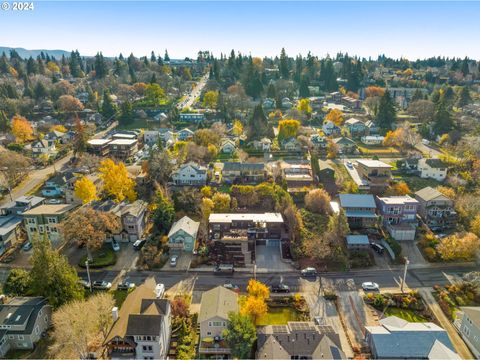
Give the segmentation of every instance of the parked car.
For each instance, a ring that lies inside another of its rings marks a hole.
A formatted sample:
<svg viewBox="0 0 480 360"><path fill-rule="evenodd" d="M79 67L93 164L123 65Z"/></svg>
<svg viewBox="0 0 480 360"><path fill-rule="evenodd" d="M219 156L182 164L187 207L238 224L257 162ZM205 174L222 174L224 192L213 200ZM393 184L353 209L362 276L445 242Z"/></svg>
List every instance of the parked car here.
<svg viewBox="0 0 480 360"><path fill-rule="evenodd" d="M31 242L26 242L22 247L22 248L24 251L28 251L32 249L33 246Z"/></svg>
<svg viewBox="0 0 480 360"><path fill-rule="evenodd" d="M112 242L112 249L116 252L117 252L120 250L120 246L119 243L114 240Z"/></svg>
<svg viewBox="0 0 480 360"><path fill-rule="evenodd" d="M301 270L301 275L305 277L315 277L317 276L317 272L315 268L311 267L307 267L307 268Z"/></svg>
<svg viewBox="0 0 480 360"><path fill-rule="evenodd" d="M79 284L83 286L84 288L89 289L90 287L90 283L86 280L81 279L80 281L79 279Z"/></svg>
<svg viewBox="0 0 480 360"><path fill-rule="evenodd" d="M373 282L365 282L361 284L363 285L362 286L363 290L368 291L379 291L379 285L377 283Z"/></svg>
<svg viewBox="0 0 480 360"><path fill-rule="evenodd" d="M171 255L170 262L170 266L175 267L176 267L178 258L178 255L173 255L172 257Z"/></svg>
<svg viewBox="0 0 480 360"><path fill-rule="evenodd" d="M160 283L156 285L155 289L155 293L157 298L162 298L165 292L165 288L164 284Z"/></svg>
<svg viewBox="0 0 480 360"><path fill-rule="evenodd" d="M50 199L45 202L48 204L61 204L62 202L62 200L58 199Z"/></svg>
<svg viewBox="0 0 480 360"><path fill-rule="evenodd" d="M136 240L133 245L134 250L138 251L139 250L143 247L146 241L145 239L143 240Z"/></svg>
<svg viewBox="0 0 480 360"><path fill-rule="evenodd" d="M280 284L272 285L271 287L271 291L275 293L290 293L290 289L288 285L281 283Z"/></svg>
<svg viewBox="0 0 480 360"><path fill-rule="evenodd" d="M346 164L348 168L353 169L353 165L351 161L347 161Z"/></svg>
<svg viewBox="0 0 480 360"><path fill-rule="evenodd" d="M110 282L104 281L96 281L93 283L93 287L94 289L103 290L108 290L110 289L112 285Z"/></svg>
<svg viewBox="0 0 480 360"><path fill-rule="evenodd" d="M239 292L240 291L239 286L236 285L231 283L225 283L223 286L227 289L237 292Z"/></svg>
<svg viewBox="0 0 480 360"><path fill-rule="evenodd" d="M117 289L120 290L127 290L135 288L135 283L127 281L125 281L125 280L118 284Z"/></svg>
<svg viewBox="0 0 480 360"><path fill-rule="evenodd" d="M371 245L372 249L377 252L377 253L382 254L384 250L384 247L374 242L372 242Z"/></svg>
<svg viewBox="0 0 480 360"><path fill-rule="evenodd" d="M234 273L234 266L231 264L221 264L214 267L214 273L217 274L227 273L232 274Z"/></svg>

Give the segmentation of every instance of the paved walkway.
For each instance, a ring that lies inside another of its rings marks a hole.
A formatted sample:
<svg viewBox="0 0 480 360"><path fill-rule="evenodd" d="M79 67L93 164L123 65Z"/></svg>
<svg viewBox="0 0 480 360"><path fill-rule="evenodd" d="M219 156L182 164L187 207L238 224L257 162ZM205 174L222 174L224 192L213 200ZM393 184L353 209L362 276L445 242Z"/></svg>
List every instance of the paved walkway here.
<svg viewBox="0 0 480 360"><path fill-rule="evenodd" d="M443 312L431 292L433 290L430 288L421 288L419 290L421 295L425 302L437 319L442 327L447 331L450 339L455 349L459 356L463 359L472 359L474 358L467 346L461 338L456 329Z"/></svg>

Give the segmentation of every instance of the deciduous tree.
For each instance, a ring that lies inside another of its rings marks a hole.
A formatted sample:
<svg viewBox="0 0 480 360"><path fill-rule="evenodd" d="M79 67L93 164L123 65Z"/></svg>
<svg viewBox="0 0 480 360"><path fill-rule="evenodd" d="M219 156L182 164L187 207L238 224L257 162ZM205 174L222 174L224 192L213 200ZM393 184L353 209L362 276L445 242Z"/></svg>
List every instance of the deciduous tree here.
<svg viewBox="0 0 480 360"><path fill-rule="evenodd" d="M231 204L231 198L229 194L225 193L218 192L213 195L212 200L214 204L214 210L217 212L227 212L230 210Z"/></svg>
<svg viewBox="0 0 480 360"><path fill-rule="evenodd" d="M251 357L252 347L255 342L257 337L255 324L254 324L249 316L236 313L230 313L228 325L224 335L226 340L230 347L232 358L247 359Z"/></svg>
<svg viewBox="0 0 480 360"><path fill-rule="evenodd" d="M343 124L344 120L344 115L342 111L337 109L331 109L327 115L325 116L325 120L333 122L335 125L340 126Z"/></svg>
<svg viewBox="0 0 480 360"><path fill-rule="evenodd" d="M12 120L11 130L16 139L16 143L24 143L27 141L33 140L33 129L31 125L28 120L24 117L19 115L15 115Z"/></svg>
<svg viewBox="0 0 480 360"><path fill-rule="evenodd" d="M162 190L157 191L155 202L154 201L153 219L155 227L160 233L164 233L168 232L174 220L175 216L175 210L173 204Z"/></svg>
<svg viewBox="0 0 480 360"><path fill-rule="evenodd" d="M256 323L258 319L263 316L267 313L268 309L265 299L257 297L251 296L247 296L244 303L242 305L241 314L248 315L250 316L254 323Z"/></svg>
<svg viewBox="0 0 480 360"><path fill-rule="evenodd" d="M0 168L1 172L4 177L6 182L6 186L11 189L23 178L28 174L29 169L31 165L31 161L24 156L16 152L10 151L0 151Z"/></svg>
<svg viewBox="0 0 480 360"><path fill-rule="evenodd" d="M57 102L57 106L60 111L67 112L81 111L84 107L80 100L71 95L61 95Z"/></svg>
<svg viewBox="0 0 480 360"><path fill-rule="evenodd" d="M247 286L247 291L248 295L253 297L258 298L265 300L269 298L270 294L270 290L269 290L268 286L261 282L253 279L250 279Z"/></svg>
<svg viewBox="0 0 480 360"><path fill-rule="evenodd" d="M134 180L130 178L124 162L115 163L112 159L107 159L102 161L99 168L100 176L103 182L103 189L108 195L113 197L116 202L120 202L127 199L132 202L136 199L135 184Z"/></svg>
<svg viewBox="0 0 480 360"><path fill-rule="evenodd" d="M205 93L203 99L203 106L210 109L215 109L217 106L218 98L219 94L218 91L216 91L210 90Z"/></svg>
<svg viewBox="0 0 480 360"><path fill-rule="evenodd" d="M74 195L81 200L84 205L98 199L97 194L97 190L95 185L92 180L85 176L75 182L74 189Z"/></svg>
<svg viewBox="0 0 480 360"><path fill-rule="evenodd" d="M315 189L309 191L305 196L305 205L308 210L317 213L326 214L330 214L332 210L330 204L331 199L328 193L323 189Z"/></svg>
<svg viewBox="0 0 480 360"><path fill-rule="evenodd" d="M480 240L475 234L471 233L457 233L443 238L436 248L442 259L447 261L452 260L470 260L474 259L477 253L480 246Z"/></svg>
<svg viewBox="0 0 480 360"><path fill-rule="evenodd" d="M278 137L279 141L292 137L296 137L298 130L300 126L300 122L297 120L281 120L279 123L278 128L279 134L278 132Z"/></svg>

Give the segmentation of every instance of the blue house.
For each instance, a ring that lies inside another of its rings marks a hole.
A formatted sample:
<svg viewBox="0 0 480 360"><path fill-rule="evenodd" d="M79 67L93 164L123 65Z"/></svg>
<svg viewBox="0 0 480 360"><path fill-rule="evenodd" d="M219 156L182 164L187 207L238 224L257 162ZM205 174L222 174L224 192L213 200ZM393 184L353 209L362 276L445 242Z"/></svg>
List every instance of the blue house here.
<svg viewBox="0 0 480 360"><path fill-rule="evenodd" d="M63 196L67 189L73 189L73 185L77 177L75 176L73 172L68 171L63 173L59 173L46 181L44 186L41 191L42 196L47 197L56 197Z"/></svg>
<svg viewBox="0 0 480 360"><path fill-rule="evenodd" d="M173 224L168 234L168 245L171 250L183 251L188 252L192 252L195 248L195 244L200 223L194 221L187 216L185 216Z"/></svg>

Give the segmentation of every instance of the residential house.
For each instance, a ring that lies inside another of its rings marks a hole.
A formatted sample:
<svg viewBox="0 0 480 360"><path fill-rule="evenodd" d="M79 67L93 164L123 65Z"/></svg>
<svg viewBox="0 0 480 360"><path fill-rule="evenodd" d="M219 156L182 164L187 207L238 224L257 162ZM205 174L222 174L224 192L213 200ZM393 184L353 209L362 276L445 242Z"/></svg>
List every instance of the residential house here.
<svg viewBox="0 0 480 360"><path fill-rule="evenodd" d="M275 100L271 98L267 98L263 101L262 105L264 109L274 109L276 105L275 102Z"/></svg>
<svg viewBox="0 0 480 360"><path fill-rule="evenodd" d="M179 169L175 170L172 175L172 179L175 185L180 186L202 186L206 185L207 179L207 168L198 164L193 162L189 162L189 163L181 165Z"/></svg>
<svg viewBox="0 0 480 360"><path fill-rule="evenodd" d="M339 197L340 206L345 212L350 228L366 228L374 226L377 222L376 207L375 201L373 195L369 194L340 194Z"/></svg>
<svg viewBox="0 0 480 360"><path fill-rule="evenodd" d="M268 138L264 137L263 139L257 140L252 141L252 146L257 150L263 151L267 152L271 150L272 141Z"/></svg>
<svg viewBox="0 0 480 360"><path fill-rule="evenodd" d="M343 96L343 94L337 91L338 92L331 92L329 95L330 100L336 103L336 102L340 102Z"/></svg>
<svg viewBox="0 0 480 360"><path fill-rule="evenodd" d="M284 139L281 142L281 147L283 150L290 151L299 151L301 150L300 145L297 140L293 137L288 137L290 138Z"/></svg>
<svg viewBox="0 0 480 360"><path fill-rule="evenodd" d="M158 130L145 130L143 134L144 138L144 143L149 145L158 144L158 143L160 139L160 134Z"/></svg>
<svg viewBox="0 0 480 360"><path fill-rule="evenodd" d="M179 141L184 141L188 139L193 138L194 134L195 133L191 130L187 128L183 128L185 129L180 130L177 135Z"/></svg>
<svg viewBox="0 0 480 360"><path fill-rule="evenodd" d="M25 211L43 204L46 198L33 196L22 196L5 205L0 208L0 255L13 244L21 241L21 225L23 221L21 214Z"/></svg>
<svg viewBox="0 0 480 360"><path fill-rule="evenodd" d="M377 207L383 223L387 230L394 239L398 241L410 240L414 240L418 223L416 217L419 206L419 202L413 198L407 195L403 196L376 197Z"/></svg>
<svg viewBox="0 0 480 360"><path fill-rule="evenodd" d="M238 182L243 183L249 183L256 184L265 181L265 163L254 163L246 162L248 163L236 162L225 162L221 171L223 181L227 183L234 183Z"/></svg>
<svg viewBox="0 0 480 360"><path fill-rule="evenodd" d="M51 156L55 156L57 154L57 150L55 145L55 141L51 140L43 139L42 140L38 140L36 141L31 145L32 149L33 156L38 156L45 155L49 157Z"/></svg>
<svg viewBox="0 0 480 360"><path fill-rule="evenodd" d="M361 179L367 180L368 184L372 190L377 189L383 189L387 187L392 177L391 170L392 166L381 161L377 160L364 159L356 160L356 168L357 172Z"/></svg>
<svg viewBox="0 0 480 360"><path fill-rule="evenodd" d="M205 120L205 115L201 113L180 113L179 116L179 120L182 122L192 122L197 123Z"/></svg>
<svg viewBox="0 0 480 360"><path fill-rule="evenodd" d="M237 149L235 143L235 142L230 139L225 139L222 143L220 149L220 150L222 153L233 154Z"/></svg>
<svg viewBox="0 0 480 360"><path fill-rule="evenodd" d="M310 141L312 145L313 149L318 150L323 150L327 148L328 143L327 139L323 136L321 136L318 134L312 134L310 137Z"/></svg>
<svg viewBox="0 0 480 360"><path fill-rule="evenodd" d="M140 359L144 360L167 359L170 342L171 330L171 309L169 300L159 298L157 285L153 277L148 277L143 284L139 286L127 296L120 309L115 306L112 310L112 314L114 322L104 342L109 359Z"/></svg>
<svg viewBox="0 0 480 360"><path fill-rule="evenodd" d="M109 212L117 216L120 221L121 227L120 233L112 234L113 239L117 241L124 242L135 241L143 238L146 224L147 210L147 203L142 200L137 200L132 203L123 202L117 203L111 200L106 200L106 201L92 204L92 206L96 211Z"/></svg>
<svg viewBox="0 0 480 360"><path fill-rule="evenodd" d="M340 337L330 325L317 325L313 322L296 322L288 322L287 325L269 325L257 328L257 350L255 358L259 360L270 359L280 360L303 359L345 359L347 358L341 348Z"/></svg>
<svg viewBox="0 0 480 360"><path fill-rule="evenodd" d="M200 337L199 352L200 356L215 355L215 356L224 355L228 356L230 353L230 349L224 338L224 332L227 328L229 323L229 313L239 313L238 293L237 293L222 286L218 286L208 291L202 293L198 321L200 329Z"/></svg>
<svg viewBox="0 0 480 360"><path fill-rule="evenodd" d="M250 266L252 263L252 255L256 245L263 245L280 246L280 242L284 231L284 222L281 213L212 213L209 217L209 239L213 244L211 255L212 259L219 263L226 263L233 264L237 266Z"/></svg>
<svg viewBox="0 0 480 360"><path fill-rule="evenodd" d="M329 120L325 120L322 126L322 130L326 136L336 136L340 134L342 132L341 131L340 127L339 127L331 121Z"/></svg>
<svg viewBox="0 0 480 360"><path fill-rule="evenodd" d="M419 201L419 207L418 211L424 222L433 230L440 230L455 227L458 217L458 215L454 208L454 201L437 190L430 187L427 187L420 190L415 193L415 199Z"/></svg>
<svg viewBox="0 0 480 360"><path fill-rule="evenodd" d="M92 154L102 157L105 157L109 155L110 149L109 145L111 141L111 139L91 139L87 141L87 151Z"/></svg>
<svg viewBox="0 0 480 360"><path fill-rule="evenodd" d="M357 147L356 143L352 140L346 137L341 136L343 137L334 138L332 141L338 146L340 153L345 154L350 154L354 153Z"/></svg>
<svg viewBox="0 0 480 360"><path fill-rule="evenodd" d="M444 359L459 359L461 358L457 355L446 331L434 323L430 322L409 322L395 316L391 316L379 320L380 325L376 326L365 326L365 339L369 346L374 359L429 359L433 360Z"/></svg>
<svg viewBox="0 0 480 360"><path fill-rule="evenodd" d="M455 324L458 324L458 329L463 339L476 358L480 360L480 307L461 307L459 312L456 313L457 317Z"/></svg>
<svg viewBox="0 0 480 360"><path fill-rule="evenodd" d="M68 136L67 133L62 132L55 130L53 130L44 135L44 140L53 141L55 142L56 141L63 144L67 139Z"/></svg>
<svg viewBox="0 0 480 360"><path fill-rule="evenodd" d="M46 299L42 297L14 297L5 304L0 304L0 357L5 358L9 350L32 350L51 325L52 308L48 303Z"/></svg>
<svg viewBox="0 0 480 360"><path fill-rule="evenodd" d="M44 186L41 190L42 196L47 197L56 197L63 196L68 188L69 189L73 190L74 184L77 179L77 175L76 175L71 171L67 171L58 173L46 181Z"/></svg>
<svg viewBox="0 0 480 360"><path fill-rule="evenodd" d="M293 103L288 97L284 97L283 99L282 97L281 104L282 108L287 109L289 109L293 107Z"/></svg>
<svg viewBox="0 0 480 360"><path fill-rule="evenodd" d="M439 159L433 159L435 158L428 159L422 158L418 160L418 171L420 171L420 178L430 178L434 179L438 181L442 181L446 179L448 169L448 165Z"/></svg>
<svg viewBox="0 0 480 360"><path fill-rule="evenodd" d="M168 234L168 245L171 251L178 251L193 252L195 248L198 231L200 223L194 221L187 216L184 216L173 224Z"/></svg>
<svg viewBox="0 0 480 360"><path fill-rule="evenodd" d="M129 160L137 153L138 149L138 140L134 138L130 139L119 138L115 138L108 144L109 148L109 152L110 156L111 156L124 161ZM113 136L121 136L116 134Z"/></svg>
<svg viewBox="0 0 480 360"><path fill-rule="evenodd" d="M377 134L379 130L374 121L370 120L369 120L365 122L366 128L367 126L368 134L372 135L373 134Z"/></svg>
<svg viewBox="0 0 480 360"><path fill-rule="evenodd" d="M334 169L328 161L318 159L318 176L320 181L322 182L334 180L335 175L335 171Z"/></svg>
<svg viewBox="0 0 480 360"><path fill-rule="evenodd" d="M367 145L382 145L384 141L384 136L376 135L368 135L366 136L362 136L361 138L361 142Z"/></svg>
<svg viewBox="0 0 480 360"><path fill-rule="evenodd" d="M410 157L405 159L399 160L399 165L397 165L402 171L408 174L416 174L420 175L418 169L418 163L420 158L416 157Z"/></svg>
<svg viewBox="0 0 480 360"><path fill-rule="evenodd" d="M364 136L368 131L368 130L364 122L358 119L354 118L349 118L351 119L346 120L344 124L344 126L349 132L352 137L357 137Z"/></svg>
<svg viewBox="0 0 480 360"><path fill-rule="evenodd" d="M350 251L368 251L370 248L370 243L369 239L367 235L347 235L346 237L347 249Z"/></svg>
<svg viewBox="0 0 480 360"><path fill-rule="evenodd" d="M341 101L344 105L353 110L360 110L362 107L362 101L358 99L353 98L348 96L343 96Z"/></svg>
<svg viewBox="0 0 480 360"><path fill-rule="evenodd" d="M77 206L74 204L59 204L57 205L41 205L26 211L22 214L25 227L29 242L31 241L36 237L43 237L45 234L49 240L53 242L57 242L62 238L59 229L59 224L71 210L72 210Z"/></svg>
<svg viewBox="0 0 480 360"><path fill-rule="evenodd" d="M281 165L283 178L285 179L287 186L288 191L293 191L309 187L313 184L313 175L311 165L309 161L284 161Z"/></svg>
<svg viewBox="0 0 480 360"><path fill-rule="evenodd" d="M131 131L123 130L121 131L117 131L112 135L112 139L135 140L139 139L138 138L139 133L136 131Z"/></svg>

